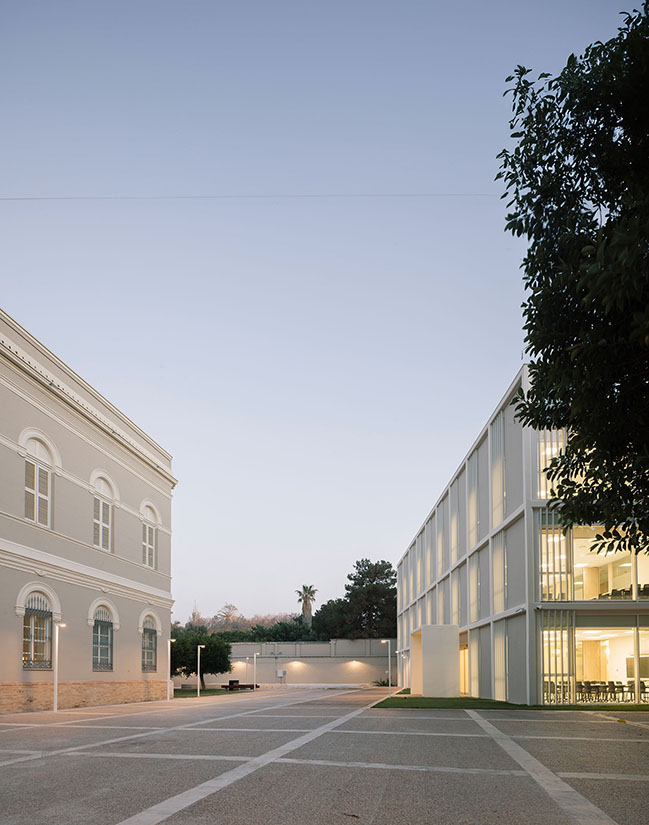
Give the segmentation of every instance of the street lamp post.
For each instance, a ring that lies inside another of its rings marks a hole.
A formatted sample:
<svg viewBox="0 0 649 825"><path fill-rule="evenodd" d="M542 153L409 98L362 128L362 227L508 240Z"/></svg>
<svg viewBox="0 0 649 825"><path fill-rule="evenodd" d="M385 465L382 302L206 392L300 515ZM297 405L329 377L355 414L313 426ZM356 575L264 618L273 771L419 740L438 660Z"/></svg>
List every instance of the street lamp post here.
<svg viewBox="0 0 649 825"><path fill-rule="evenodd" d="M170 638L168 640L168 651L167 670L168 674L167 685L167 701L170 701L171 697L171 686L172 682L171 673L171 644L177 640Z"/></svg>
<svg viewBox="0 0 649 825"><path fill-rule="evenodd" d="M53 663L53 712L58 712L58 665L59 643L59 629L67 626L63 623L55 623L54 628L54 640Z"/></svg>
<svg viewBox="0 0 649 825"><path fill-rule="evenodd" d="M205 645L198 645L197 648L197 697L200 697L200 673L201 675L200 666L200 659L201 655L200 651L205 648Z"/></svg>
<svg viewBox="0 0 649 825"><path fill-rule="evenodd" d="M259 655L256 651L253 655L253 692L256 691L257 668L257 656Z"/></svg>
<svg viewBox="0 0 649 825"><path fill-rule="evenodd" d="M388 644L388 679L389 693L389 697L391 697L391 686L392 688L391 679L391 642L389 639L385 640L381 640L381 644Z"/></svg>
<svg viewBox="0 0 649 825"><path fill-rule="evenodd" d="M247 685L248 684L249 672L249 656L247 656L246 659L246 675L245 679Z"/></svg>

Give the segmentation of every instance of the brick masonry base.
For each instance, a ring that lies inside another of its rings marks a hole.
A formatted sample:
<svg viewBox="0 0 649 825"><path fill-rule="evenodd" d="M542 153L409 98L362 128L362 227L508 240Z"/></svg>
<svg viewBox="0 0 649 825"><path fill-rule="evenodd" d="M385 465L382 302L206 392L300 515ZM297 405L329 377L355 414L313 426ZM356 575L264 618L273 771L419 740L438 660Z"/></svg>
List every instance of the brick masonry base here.
<svg viewBox="0 0 649 825"><path fill-rule="evenodd" d="M157 700L166 699L166 683L163 679L142 681L77 681L59 682L58 691L58 704L60 709ZM17 712L28 710L51 710L53 702L53 683L49 681L28 683L10 682L0 683L0 713Z"/></svg>

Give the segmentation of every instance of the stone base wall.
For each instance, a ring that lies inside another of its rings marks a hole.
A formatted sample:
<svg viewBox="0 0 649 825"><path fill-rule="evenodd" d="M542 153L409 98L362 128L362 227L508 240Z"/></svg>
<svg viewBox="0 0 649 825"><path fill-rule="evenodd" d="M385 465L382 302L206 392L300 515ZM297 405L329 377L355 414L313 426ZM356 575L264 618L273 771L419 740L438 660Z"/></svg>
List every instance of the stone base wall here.
<svg viewBox="0 0 649 825"><path fill-rule="evenodd" d="M148 681L79 681L59 682L58 691L58 701L59 709L159 700L167 697L167 685L164 680ZM0 683L0 713L34 710L51 710L53 702L53 685L51 681L25 683L11 682Z"/></svg>

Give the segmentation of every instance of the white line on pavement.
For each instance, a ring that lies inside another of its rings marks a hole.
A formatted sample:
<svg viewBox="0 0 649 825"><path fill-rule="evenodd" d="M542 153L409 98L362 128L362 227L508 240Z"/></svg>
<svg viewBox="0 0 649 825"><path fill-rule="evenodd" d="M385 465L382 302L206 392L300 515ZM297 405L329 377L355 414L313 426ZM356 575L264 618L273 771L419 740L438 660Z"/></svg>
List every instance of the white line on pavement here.
<svg viewBox="0 0 649 825"><path fill-rule="evenodd" d="M323 725L289 742L216 777L159 803L123 821L118 825L156 825L178 812L215 793L316 739L362 713L377 702L373 700L370 704Z"/></svg>
<svg viewBox="0 0 649 825"><path fill-rule="evenodd" d="M48 751L44 751L37 755L24 756L6 760L0 762L0 767L37 759L50 757L75 751L93 748L125 741L144 738L156 734L156 730L126 736L118 737L91 743ZM265 710L269 708L265 706L256 710L244 711L227 715L222 715L185 724L173 726L163 729L167 732L190 729L195 725L205 724L211 722L254 714L259 710ZM319 697L307 696L302 698L272 706L270 707L286 707L311 701Z"/></svg>
<svg viewBox="0 0 649 825"><path fill-rule="evenodd" d="M477 712L471 710L464 711L487 733L491 736L498 745L529 774L557 805L570 815L578 825L615 825L614 821L599 808L579 793L523 748L485 719Z"/></svg>

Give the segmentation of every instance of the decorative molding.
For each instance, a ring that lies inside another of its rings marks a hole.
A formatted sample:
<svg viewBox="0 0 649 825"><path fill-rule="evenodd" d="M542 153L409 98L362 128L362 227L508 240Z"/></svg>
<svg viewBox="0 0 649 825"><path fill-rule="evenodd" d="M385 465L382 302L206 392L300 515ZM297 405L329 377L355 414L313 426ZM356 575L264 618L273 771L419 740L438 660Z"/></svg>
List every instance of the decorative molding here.
<svg viewBox="0 0 649 825"><path fill-rule="evenodd" d="M120 628L119 614L116 607L110 600L104 597L94 599L89 608L87 620L90 627L94 627L95 615L95 611L100 607L105 607L110 613L112 618L113 628L117 632Z"/></svg>
<svg viewBox="0 0 649 825"><path fill-rule="evenodd" d="M154 489L168 499L172 498L172 493L162 489L112 453L96 442L92 440L71 424L54 413L51 409L28 394L0 374L0 382L16 395L22 398L29 404L43 413L93 448L104 455ZM164 477L174 487L177 481L168 471ZM10 364L17 373L19 368L12 363Z"/></svg>
<svg viewBox="0 0 649 825"><path fill-rule="evenodd" d="M116 505L120 505L120 497L117 485L109 473L101 468L97 468L90 473L90 484L91 492L96 493L97 491L96 487L98 479L103 479L112 490L112 502Z"/></svg>
<svg viewBox="0 0 649 825"><path fill-rule="evenodd" d="M103 592L113 595L143 601L161 608L170 609L173 604L171 593L95 568L69 560L0 538L0 565L34 574L35 568L42 569L44 575L52 579ZM32 583L32 589L42 590L46 585L40 582Z"/></svg>
<svg viewBox="0 0 649 825"><path fill-rule="evenodd" d="M77 477L68 471L61 467L57 467L55 473L58 478L62 478L79 487L93 496L96 491L89 483ZM0 434L0 444L13 451L23 458L26 458L26 453L20 446L4 436ZM124 502L115 500L113 503L117 508L122 510L137 518L142 518L141 510L137 510ZM159 522L156 526L160 531L170 536L171 530ZM148 500L146 499L142 502L154 507L156 513L159 513L159 509ZM167 498L172 497L155 488L159 492ZM106 473L100 472L100 474L106 475ZM108 476L109 479L113 477Z"/></svg>
<svg viewBox="0 0 649 825"><path fill-rule="evenodd" d="M147 454L156 462L161 462L129 436L117 429L114 422L105 416L83 397L53 374L42 364L4 334L0 339L0 344L10 351L13 357L19 359L23 368L27 371L34 372L49 385L55 387L66 394L70 400L83 408L130 442L140 451ZM53 362L65 374L81 385L98 402L105 405L121 422L131 427L152 447L159 450L167 459L171 460L171 455L117 408L32 335L7 314L0 310L0 320L3 320L17 332L24 337L38 350Z"/></svg>
<svg viewBox="0 0 649 825"><path fill-rule="evenodd" d="M47 596L51 604L53 620L58 623L62 620L61 604L57 594L50 586L42 582L36 581L32 581L23 586L18 595L15 607L16 616L22 617L25 615L26 607L26 601L29 595L34 592L41 592Z"/></svg>
<svg viewBox="0 0 649 825"><path fill-rule="evenodd" d="M79 395L70 387L53 374L6 336L0 336L0 351L4 353L8 360L17 366L53 394L63 400L131 451L137 454L170 481L173 487L177 481L166 466L153 454L132 438L113 421L105 416L94 406ZM110 407L134 428L149 440L145 433L123 415L104 398L95 393L97 398ZM75 375L78 380L85 384L82 379ZM91 390L90 385L85 385Z"/></svg>
<svg viewBox="0 0 649 825"><path fill-rule="evenodd" d="M141 612L138 621L138 632L141 636L143 633L143 626L144 620L148 617L152 618L156 626L156 633L159 638L162 634L162 624L157 614L152 609L146 608Z"/></svg>
<svg viewBox="0 0 649 825"><path fill-rule="evenodd" d="M22 430L18 439L19 450L18 451L22 458L28 455L26 448L27 444L30 439L35 439L41 441L49 450L52 457L52 469L57 470L61 468L62 462L59 450L47 434L36 428L31 427Z"/></svg>
<svg viewBox="0 0 649 825"><path fill-rule="evenodd" d="M147 499L143 499L140 505L139 512L140 517L145 520L148 521L145 514L145 508L149 507L153 512L155 516L155 527L158 529L162 529L162 523L160 513L157 507L151 500Z"/></svg>

